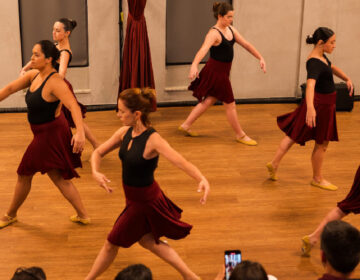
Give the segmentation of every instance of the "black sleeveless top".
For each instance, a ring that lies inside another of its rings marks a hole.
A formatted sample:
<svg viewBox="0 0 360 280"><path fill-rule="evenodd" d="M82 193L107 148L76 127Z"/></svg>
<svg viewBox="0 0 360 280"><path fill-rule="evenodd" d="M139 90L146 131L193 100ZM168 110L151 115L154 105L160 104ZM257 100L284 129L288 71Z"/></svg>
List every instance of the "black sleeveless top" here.
<svg viewBox="0 0 360 280"><path fill-rule="evenodd" d="M331 67L331 63L328 58L324 55L324 57L328 64L327 66L324 62L317 58L311 58L307 61L306 65L307 73L307 79L316 79L315 90L318 93L326 94L333 93L335 90L335 86L333 77L333 73Z"/></svg>
<svg viewBox="0 0 360 280"><path fill-rule="evenodd" d="M133 128L131 126L126 133L123 139L121 146L119 150L119 157L122 162L122 175L123 183L128 186L137 187L143 187L148 186L152 184L154 180L154 172L157 166L159 156L148 160L143 157L144 150L148 139L152 133L157 131L153 128L149 128L141 134L133 138L132 135ZM128 151L128 147L131 140L133 141L130 148Z"/></svg>
<svg viewBox="0 0 360 280"><path fill-rule="evenodd" d="M230 30L233 36L233 40L227 40L220 30L217 29L218 28L213 27L214 30L215 28L220 34L222 39L221 43L217 46L212 46L210 49L210 57L213 59L223 62L232 62L234 54L233 47L233 46L235 42L234 34L231 28L229 27Z"/></svg>
<svg viewBox="0 0 360 280"><path fill-rule="evenodd" d="M42 97L42 90L46 82L52 75L57 72L51 72L48 76L43 82L38 89L33 92L30 91L30 86L26 94L25 99L27 105L28 111L28 121L32 124L40 124L48 122L55 120L55 112L60 102L60 101L49 102L45 101ZM36 75L33 80L38 76Z"/></svg>
<svg viewBox="0 0 360 280"><path fill-rule="evenodd" d="M72 52L71 54L70 50L66 49L63 49L59 51L60 53L64 51L68 52L70 56L69 58L68 65L68 67L72 59ZM60 66L58 62L56 62L54 66L54 67L58 73L59 70L59 66Z"/></svg>

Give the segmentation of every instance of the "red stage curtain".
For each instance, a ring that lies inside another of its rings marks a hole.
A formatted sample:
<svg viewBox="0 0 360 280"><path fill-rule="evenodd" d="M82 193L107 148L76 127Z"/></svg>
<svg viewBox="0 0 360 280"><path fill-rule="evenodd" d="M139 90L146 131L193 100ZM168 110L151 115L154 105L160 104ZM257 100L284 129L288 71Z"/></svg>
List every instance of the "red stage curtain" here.
<svg viewBox="0 0 360 280"><path fill-rule="evenodd" d="M137 87L139 88L146 87L155 88L151 59L150 49L144 12L147 0L128 0L128 5L129 9L123 54L123 64L121 68L118 95L125 89ZM156 108L156 102L154 105L154 111Z"/></svg>

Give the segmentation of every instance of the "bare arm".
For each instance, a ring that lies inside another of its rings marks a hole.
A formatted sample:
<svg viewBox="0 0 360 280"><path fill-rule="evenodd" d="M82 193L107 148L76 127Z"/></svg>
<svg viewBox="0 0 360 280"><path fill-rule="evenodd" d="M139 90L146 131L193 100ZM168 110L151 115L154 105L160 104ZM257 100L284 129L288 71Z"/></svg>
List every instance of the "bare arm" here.
<svg viewBox="0 0 360 280"><path fill-rule="evenodd" d="M208 52L212 45L218 40L219 40L219 35L216 30L212 29L210 29L206 36L204 41L201 47L195 56L195 57L192 63L189 75L189 78L192 79L197 78L199 73L198 69L198 65Z"/></svg>
<svg viewBox="0 0 360 280"><path fill-rule="evenodd" d="M20 74L20 76L22 76L28 71L32 69L31 66L31 61L30 61L21 69Z"/></svg>
<svg viewBox="0 0 360 280"><path fill-rule="evenodd" d="M82 151L85 143L85 135L83 125L83 121L81 111L79 106L75 98L66 84L61 78L61 77L55 74L53 78L49 80L52 94L59 99L66 108L71 112L72 118L76 127L76 133L73 137L72 141L73 149L73 153L77 153Z"/></svg>
<svg viewBox="0 0 360 280"><path fill-rule="evenodd" d="M33 78L38 71L37 70L33 70L28 72L24 75L13 81L1 89L0 90L0 101L4 100L5 99L12 94L22 89L29 87Z"/></svg>
<svg viewBox="0 0 360 280"><path fill-rule="evenodd" d="M177 167L184 171L187 174L192 177L199 182L198 192L203 191L204 193L200 201L201 204L205 204L210 188L209 184L206 178L202 174L198 168L188 161L181 155L170 146L167 141L162 138L158 133L153 133L150 137L148 141L150 148L166 158L168 160Z"/></svg>
<svg viewBox="0 0 360 280"><path fill-rule="evenodd" d="M112 137L102 144L97 148L94 150L91 156L91 166L93 178L98 182L100 186L104 188L107 192L111 193L114 190L106 184L110 182L110 181L105 175L100 172L99 173L100 167L101 159L107 154L121 145L122 141L124 135L128 129L128 127L122 127L112 135Z"/></svg>
<svg viewBox="0 0 360 280"><path fill-rule="evenodd" d="M350 78L339 68L334 65L331 65L332 70L334 74L335 75L344 81L345 81L349 90L350 96L352 96L353 92L353 84Z"/></svg>
<svg viewBox="0 0 360 280"><path fill-rule="evenodd" d="M66 51L62 51L60 54L59 68L59 72L58 72L61 77L62 78L64 79L65 78L68 66L68 63L70 58L70 54Z"/></svg>
<svg viewBox="0 0 360 280"><path fill-rule="evenodd" d="M260 66L264 73L266 73L266 64L264 59L260 53L253 45L243 38L237 30L233 27L231 27L233 31L235 39L236 42L244 48L256 58L259 59L260 63Z"/></svg>
<svg viewBox="0 0 360 280"><path fill-rule="evenodd" d="M306 124L310 127L315 127L316 125L316 112L314 106L314 95L316 80L314 79L307 79L306 90L306 97L305 95L307 107L306 120Z"/></svg>

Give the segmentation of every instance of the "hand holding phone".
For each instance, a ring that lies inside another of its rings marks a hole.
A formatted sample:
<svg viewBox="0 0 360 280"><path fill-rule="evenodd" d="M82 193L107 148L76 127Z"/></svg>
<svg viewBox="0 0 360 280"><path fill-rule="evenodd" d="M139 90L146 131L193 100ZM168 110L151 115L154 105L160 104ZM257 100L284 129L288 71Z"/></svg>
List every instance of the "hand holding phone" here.
<svg viewBox="0 0 360 280"><path fill-rule="evenodd" d="M224 254L225 262L225 280L229 280L231 273L237 264L241 263L242 258L241 257L241 251L239 250L226 250Z"/></svg>

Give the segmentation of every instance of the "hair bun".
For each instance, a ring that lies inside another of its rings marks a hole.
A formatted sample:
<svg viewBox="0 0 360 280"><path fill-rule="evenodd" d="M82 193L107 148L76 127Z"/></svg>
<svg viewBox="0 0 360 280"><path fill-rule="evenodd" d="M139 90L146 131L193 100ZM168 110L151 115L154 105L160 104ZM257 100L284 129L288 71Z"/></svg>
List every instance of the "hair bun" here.
<svg viewBox="0 0 360 280"><path fill-rule="evenodd" d="M306 43L309 44L314 44L315 42L314 38L312 36L308 35L306 39Z"/></svg>
<svg viewBox="0 0 360 280"><path fill-rule="evenodd" d="M77 26L77 24L76 20L74 20L70 19L70 22L73 30L76 26Z"/></svg>
<svg viewBox="0 0 360 280"><path fill-rule="evenodd" d="M219 2L214 2L213 5L213 12L217 12L219 7L221 3Z"/></svg>

